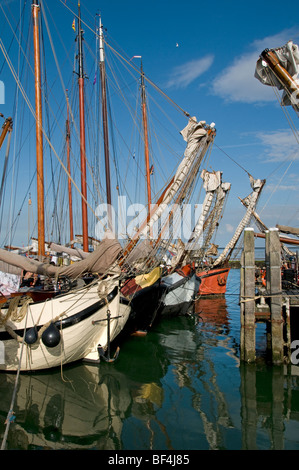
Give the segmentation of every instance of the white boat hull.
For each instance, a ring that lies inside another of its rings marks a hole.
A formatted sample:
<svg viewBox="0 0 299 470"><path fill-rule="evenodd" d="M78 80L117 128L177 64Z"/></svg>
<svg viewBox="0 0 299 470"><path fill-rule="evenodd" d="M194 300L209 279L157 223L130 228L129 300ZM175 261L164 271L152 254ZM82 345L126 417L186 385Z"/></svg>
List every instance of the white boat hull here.
<svg viewBox="0 0 299 470"><path fill-rule="evenodd" d="M161 315L182 315L186 314L188 310L194 302L199 286L199 281L194 274L188 277L182 275L176 272L172 274L163 278L162 277L162 282L167 286L168 290L163 301L163 306L161 310Z"/></svg>
<svg viewBox="0 0 299 470"><path fill-rule="evenodd" d="M130 310L129 305L120 302L120 294L117 280L108 279L96 284L55 297L45 302L29 303L27 315L19 322L10 320L6 322L6 326L0 326L0 370L11 371L28 371L48 369L83 359L99 362L98 345L106 351L108 338L107 329L107 313L110 312L110 341L113 341L123 328L129 316ZM42 336L42 332L53 320L59 331L60 335L59 345L49 347L46 340L46 330ZM25 329L27 333L36 325L39 329L38 339L32 344L23 343L22 339ZM99 295L99 288L103 288L103 295ZM3 308L1 314L6 315ZM16 334L18 334L18 338L13 338Z"/></svg>

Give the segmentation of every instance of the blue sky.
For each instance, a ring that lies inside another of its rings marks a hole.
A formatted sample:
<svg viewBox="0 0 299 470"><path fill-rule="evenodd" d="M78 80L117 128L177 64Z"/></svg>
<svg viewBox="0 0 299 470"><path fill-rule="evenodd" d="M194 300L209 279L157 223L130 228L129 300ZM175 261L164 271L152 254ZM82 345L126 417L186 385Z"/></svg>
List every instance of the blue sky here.
<svg viewBox="0 0 299 470"><path fill-rule="evenodd" d="M231 182L232 186L226 212L218 233L220 246L228 241L244 212L238 197L246 197L250 192L249 180L243 168L256 177L265 178L267 183L257 211L267 226L274 226L279 223L298 227L298 145L283 111L273 90L259 83L254 77L255 63L263 49L283 46L289 39L299 44L299 5L288 7L277 1L226 2L218 1L208 2L169 0L160 1L150 0L142 4L138 0L119 1L81 0L82 18L90 28L94 28L96 13L100 13L107 32L107 41L120 46L127 56L141 55L147 76L170 96L182 108L200 120L216 123L217 135L210 163L214 170L223 170L223 180ZM74 37L71 26L77 7L77 1L52 0L45 3L45 7L51 20L55 18L56 26L67 50L74 45ZM1 0L0 17L1 30L0 36L7 49L13 36L5 16L13 23L19 16L20 0ZM12 90L8 70L4 66L0 78L6 85L6 96L5 105L0 105L0 111L7 116L12 114L10 96ZM287 113L296 126L297 117L290 107ZM93 35L86 27L86 40ZM4 148L0 152L1 160L4 155ZM1 52L0 63L1 68L3 57Z"/></svg>

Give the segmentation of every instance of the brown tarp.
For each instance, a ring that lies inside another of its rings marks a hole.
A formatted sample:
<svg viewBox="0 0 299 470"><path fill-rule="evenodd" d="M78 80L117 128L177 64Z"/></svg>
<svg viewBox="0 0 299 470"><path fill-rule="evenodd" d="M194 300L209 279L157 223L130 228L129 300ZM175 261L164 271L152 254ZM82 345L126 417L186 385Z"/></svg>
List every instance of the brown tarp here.
<svg viewBox="0 0 299 470"><path fill-rule="evenodd" d="M41 275L54 277L61 276L65 276L71 278L76 278L81 275L88 272L101 275L109 272L109 269L115 262L122 249L120 244L117 240L109 239L105 239L100 244L96 250L85 259L74 263L69 266L59 267L49 264L40 262L29 258L0 249L0 260L13 266L18 267L27 271Z"/></svg>
<svg viewBox="0 0 299 470"><path fill-rule="evenodd" d="M127 265L131 265L138 261L146 259L153 251L152 243L148 240L143 240L137 245L136 245L128 256L125 263Z"/></svg>
<svg viewBox="0 0 299 470"><path fill-rule="evenodd" d="M72 248L57 244L53 243L51 243L49 249L50 247L50 250L55 252L58 253L65 253L73 257L76 257L80 259L85 259L88 255L89 257L89 253L83 251L83 250L76 248Z"/></svg>

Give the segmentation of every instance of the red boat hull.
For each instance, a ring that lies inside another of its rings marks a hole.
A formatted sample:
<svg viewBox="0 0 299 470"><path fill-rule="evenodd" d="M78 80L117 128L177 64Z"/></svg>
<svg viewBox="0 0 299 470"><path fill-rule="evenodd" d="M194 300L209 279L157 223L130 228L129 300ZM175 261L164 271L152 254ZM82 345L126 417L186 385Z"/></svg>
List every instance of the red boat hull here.
<svg viewBox="0 0 299 470"><path fill-rule="evenodd" d="M217 269L213 269L207 270L197 271L197 275L201 280L201 281L198 293L200 296L219 295L224 295L226 292L226 288L227 280L230 268L219 268Z"/></svg>

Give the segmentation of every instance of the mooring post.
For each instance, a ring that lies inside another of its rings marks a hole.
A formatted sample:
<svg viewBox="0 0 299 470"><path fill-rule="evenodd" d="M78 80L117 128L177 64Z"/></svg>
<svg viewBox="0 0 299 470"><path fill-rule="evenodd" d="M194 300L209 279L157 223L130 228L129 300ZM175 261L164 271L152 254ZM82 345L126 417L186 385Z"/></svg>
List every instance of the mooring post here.
<svg viewBox="0 0 299 470"><path fill-rule="evenodd" d="M267 289L269 293L270 297L271 332L272 360L273 364L279 364L283 363L284 357L283 319L282 314L282 295L281 272L281 246L279 238L279 232L277 228L271 228L266 234L266 258L267 262L266 267L267 270L266 275Z"/></svg>
<svg viewBox="0 0 299 470"><path fill-rule="evenodd" d="M255 264L254 241L254 231L251 227L244 230L244 247L242 260L243 260L241 271L244 270L241 274L241 306L242 304L241 313L241 359L247 362L254 362L256 358L255 337Z"/></svg>
<svg viewBox="0 0 299 470"><path fill-rule="evenodd" d="M240 333L240 357L241 361L245 361L245 337L244 316L244 311L245 305L244 300L245 296L245 292L244 273L244 268L245 264L244 259L244 249L241 254L241 259L240 280L240 322L241 326Z"/></svg>
<svg viewBox="0 0 299 470"><path fill-rule="evenodd" d="M291 298L288 297L284 298L282 308L283 306L285 320L286 334L286 341L285 339L286 348L285 359L286 357L288 363L291 363L291 328L290 307L290 299Z"/></svg>

